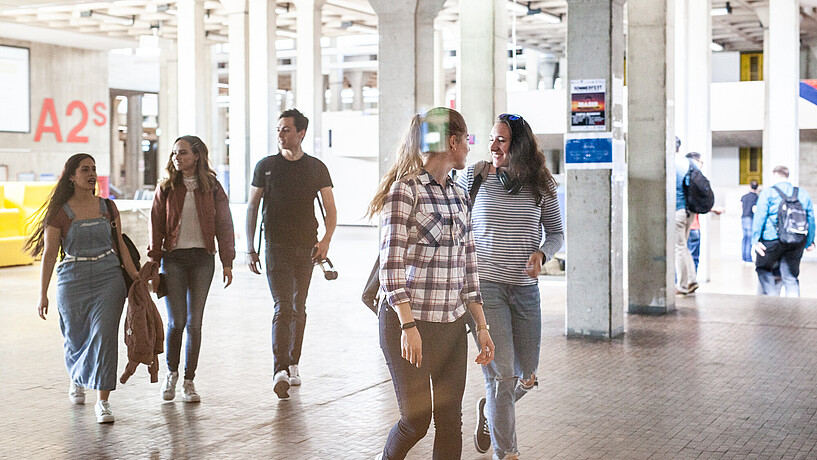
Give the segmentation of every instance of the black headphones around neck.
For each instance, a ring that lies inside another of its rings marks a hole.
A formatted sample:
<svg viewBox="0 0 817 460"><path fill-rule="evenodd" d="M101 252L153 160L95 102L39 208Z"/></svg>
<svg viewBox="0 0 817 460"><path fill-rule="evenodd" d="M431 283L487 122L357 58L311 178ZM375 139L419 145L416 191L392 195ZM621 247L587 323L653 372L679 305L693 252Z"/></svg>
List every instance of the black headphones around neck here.
<svg viewBox="0 0 817 460"><path fill-rule="evenodd" d="M508 194L513 195L518 194L521 190L523 185L518 179L513 177L506 171L497 167L496 171L496 175L499 181L504 187Z"/></svg>

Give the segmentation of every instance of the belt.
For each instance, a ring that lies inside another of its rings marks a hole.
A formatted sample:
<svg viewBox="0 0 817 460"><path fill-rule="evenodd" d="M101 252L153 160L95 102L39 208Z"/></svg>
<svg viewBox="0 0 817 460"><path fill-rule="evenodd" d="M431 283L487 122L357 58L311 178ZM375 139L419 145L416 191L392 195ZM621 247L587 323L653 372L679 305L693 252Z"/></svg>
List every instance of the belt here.
<svg viewBox="0 0 817 460"><path fill-rule="evenodd" d="M109 254L114 253L113 249L109 249L109 250L103 253L96 256L85 257L83 256L75 256L67 255L63 258L62 262L86 261L95 261L101 259Z"/></svg>

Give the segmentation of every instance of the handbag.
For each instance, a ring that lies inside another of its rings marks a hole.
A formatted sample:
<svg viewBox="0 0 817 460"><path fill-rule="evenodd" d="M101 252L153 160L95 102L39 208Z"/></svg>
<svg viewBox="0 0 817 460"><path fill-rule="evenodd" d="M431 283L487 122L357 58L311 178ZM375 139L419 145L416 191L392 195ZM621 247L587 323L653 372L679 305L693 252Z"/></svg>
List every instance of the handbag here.
<svg viewBox="0 0 817 460"><path fill-rule="evenodd" d="M378 256L365 284L361 299L363 303L377 315L378 313L378 296L380 288L379 275L380 261ZM482 160L475 163L474 174L474 180L469 191L472 206L479 189L482 184L487 177L491 164L486 161ZM415 198L411 213L413 216L419 198L415 189Z"/></svg>
<svg viewBox="0 0 817 460"><path fill-rule="evenodd" d="M378 314L378 297L380 289L379 275L380 263L379 254L375 261L369 276L366 282L361 298L362 302L376 315ZM414 214L419 199L416 187L412 186L414 190L414 200L410 216Z"/></svg>
<svg viewBox="0 0 817 460"><path fill-rule="evenodd" d="M106 204L111 227L111 234L120 264L123 275L128 292L134 281L130 276L124 266L123 261L116 230L116 221L112 218L113 214L112 203L110 199L106 199ZM132 240L123 232L122 235L122 239L134 265L138 273L141 268L140 259L141 257L139 252Z"/></svg>

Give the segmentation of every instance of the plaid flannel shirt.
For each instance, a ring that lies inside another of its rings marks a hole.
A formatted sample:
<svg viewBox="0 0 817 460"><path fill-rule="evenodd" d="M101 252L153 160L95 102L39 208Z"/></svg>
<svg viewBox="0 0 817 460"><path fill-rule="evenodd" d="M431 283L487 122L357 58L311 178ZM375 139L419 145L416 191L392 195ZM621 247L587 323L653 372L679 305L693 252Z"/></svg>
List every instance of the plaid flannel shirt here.
<svg viewBox="0 0 817 460"><path fill-rule="evenodd" d="M382 214L383 229L380 250L380 269L379 276L381 287L390 306L409 301L414 319L432 322L452 322L464 314L468 303L482 303L479 287L476 252L470 220L470 205L467 192L448 178L444 186L437 183L429 173L423 170L418 177L395 181L386 199Z"/></svg>

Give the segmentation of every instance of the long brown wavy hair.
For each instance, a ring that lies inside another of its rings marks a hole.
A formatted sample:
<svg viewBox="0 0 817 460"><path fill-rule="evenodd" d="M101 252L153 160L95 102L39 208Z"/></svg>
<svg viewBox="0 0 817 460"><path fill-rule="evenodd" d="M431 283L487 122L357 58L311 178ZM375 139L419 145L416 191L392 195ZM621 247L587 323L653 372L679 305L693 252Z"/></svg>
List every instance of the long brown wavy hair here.
<svg viewBox="0 0 817 460"><path fill-rule="evenodd" d="M502 114L497 117L496 122L505 124L511 130L511 143L508 151L509 159L509 173L524 185L530 185L536 192L537 202L541 201L545 196L552 199L556 197L557 184L551 173L547 168L544 154L540 149L530 126L520 115Z"/></svg>
<svg viewBox="0 0 817 460"><path fill-rule="evenodd" d="M176 139L173 145L180 141L184 141L188 143L193 153L198 155L198 160L196 164L196 173L198 180L198 185L203 191L208 192L212 191L215 187L217 174L213 169L210 162L208 149L204 142L197 136L189 135L185 135ZM183 174L174 167L173 160L173 155L171 154L166 165L165 170L168 174L166 178L160 182L159 187L163 190L173 189L183 183Z"/></svg>
<svg viewBox="0 0 817 460"><path fill-rule="evenodd" d="M73 195L75 190L71 183L70 179L75 173L82 161L89 158L95 161L93 157L87 153L78 153L71 156L66 162L55 187L45 202L30 219L28 225L29 228L34 227L33 231L26 241L24 250L34 257L38 257L44 252L44 239L45 225L52 220L55 215L67 202Z"/></svg>
<svg viewBox="0 0 817 460"><path fill-rule="evenodd" d="M379 213L382 209L392 185L396 181L406 177L417 177L423 168L423 158L432 155L446 152L450 136L463 136L467 134L467 127L464 119L460 113L452 109L441 107L430 109L424 116L419 114L413 117L401 143L396 152L396 161L380 182L378 189L367 210L367 217L371 218Z"/></svg>

